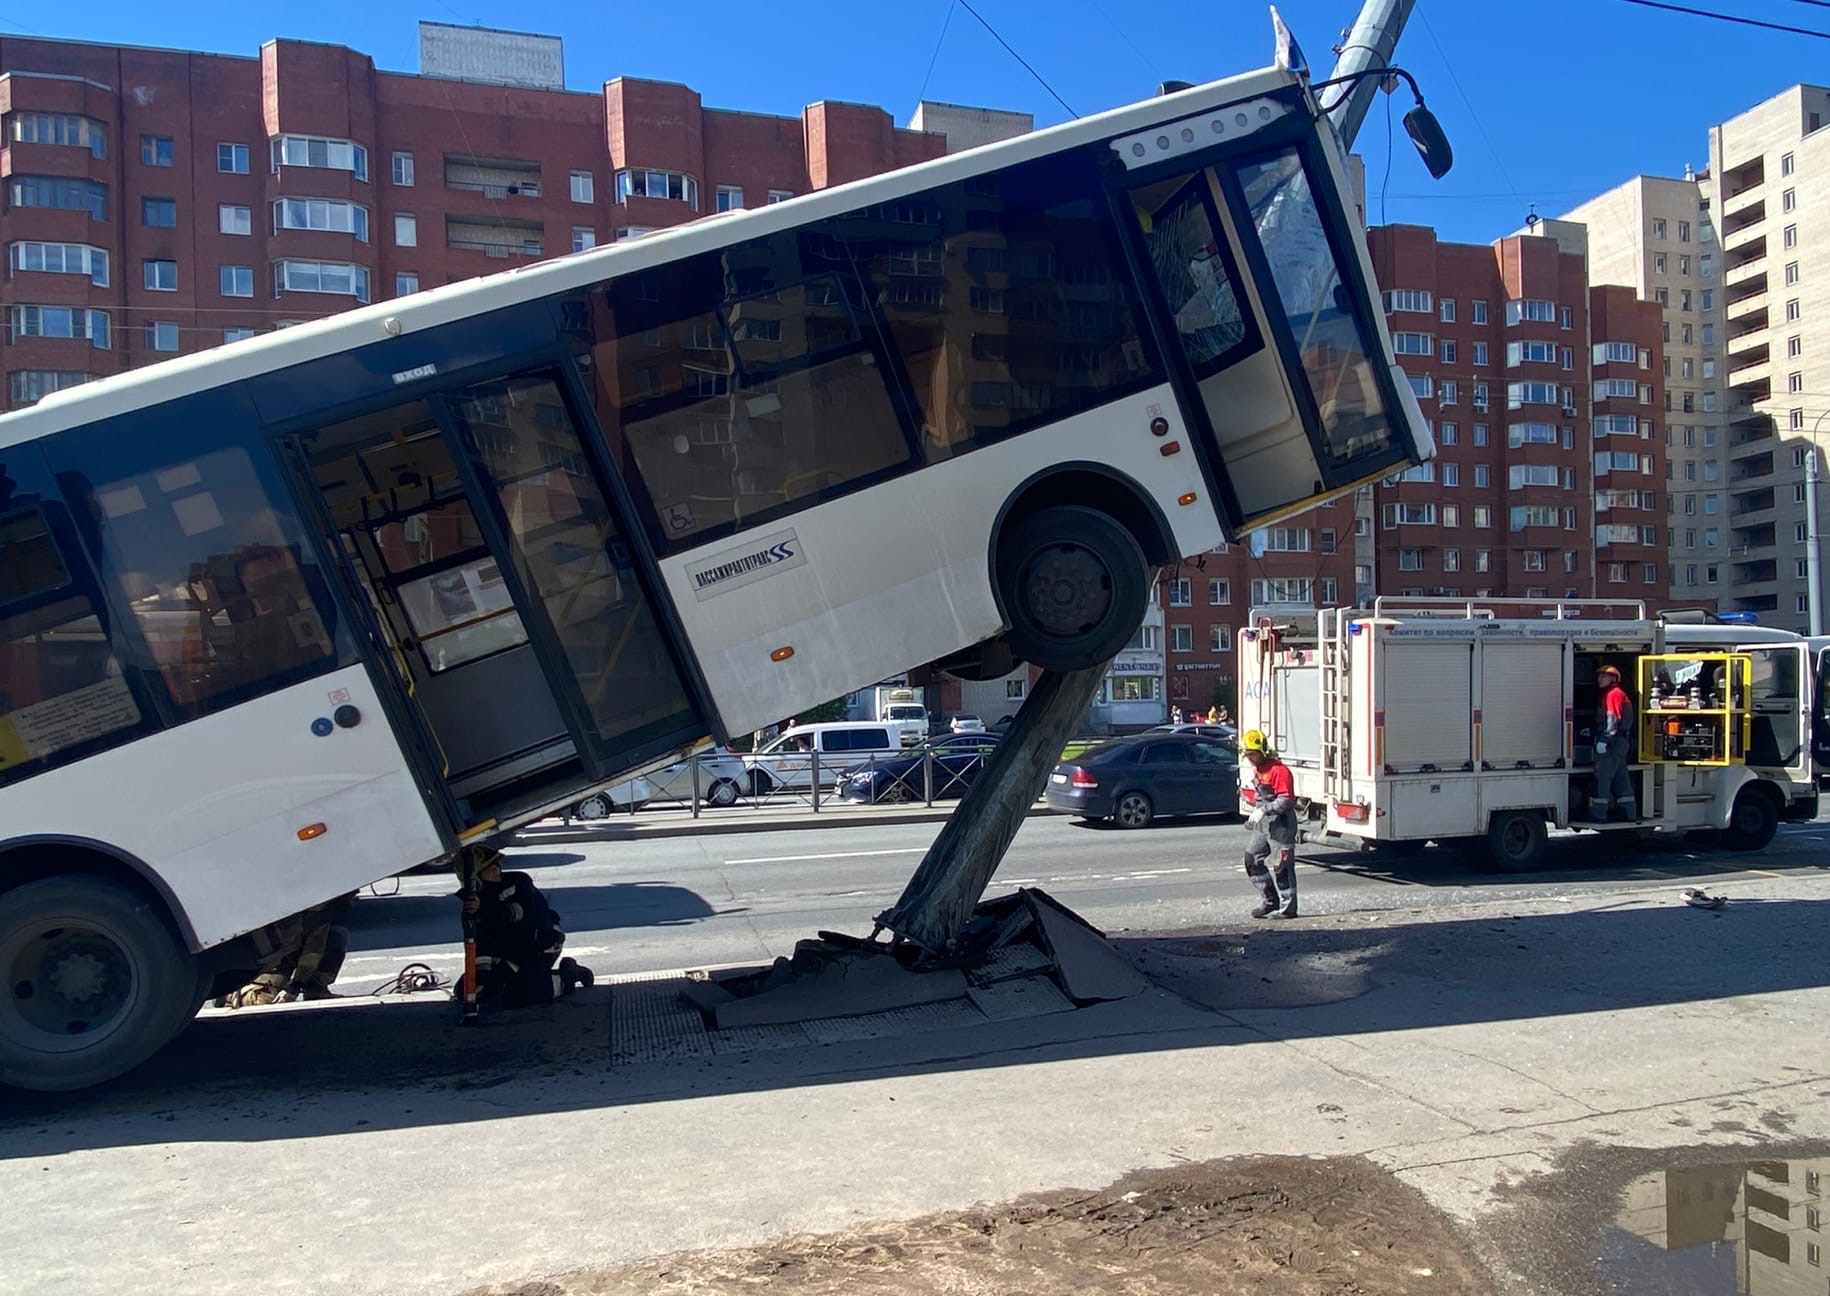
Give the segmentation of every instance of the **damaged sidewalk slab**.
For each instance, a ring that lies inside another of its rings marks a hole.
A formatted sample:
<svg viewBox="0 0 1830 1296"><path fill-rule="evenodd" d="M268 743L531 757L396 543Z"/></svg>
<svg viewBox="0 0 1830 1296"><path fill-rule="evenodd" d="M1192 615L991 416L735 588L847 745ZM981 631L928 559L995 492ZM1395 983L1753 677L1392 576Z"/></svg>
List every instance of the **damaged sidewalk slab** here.
<svg viewBox="0 0 1830 1296"><path fill-rule="evenodd" d="M1022 889L976 907L955 955L935 966L916 963L908 947L827 932L798 944L794 954L762 969L734 969L615 985L611 993L611 1053L618 1062L660 1061L912 1033L1042 1016L1136 996L1151 989L1151 982L1096 929L1041 890Z"/></svg>

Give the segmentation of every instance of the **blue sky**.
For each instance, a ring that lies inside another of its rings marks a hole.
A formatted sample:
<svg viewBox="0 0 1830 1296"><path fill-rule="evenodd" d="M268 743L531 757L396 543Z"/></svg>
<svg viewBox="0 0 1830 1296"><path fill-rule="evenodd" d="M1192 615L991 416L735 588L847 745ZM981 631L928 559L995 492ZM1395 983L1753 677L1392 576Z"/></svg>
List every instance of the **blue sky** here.
<svg viewBox="0 0 1830 1296"><path fill-rule="evenodd" d="M1395 144L1388 155L1383 105L1376 106L1358 143L1367 158L1372 219L1435 224L1446 238L1482 242L1518 228L1532 203L1541 215L1556 215L1586 196L1642 171L1669 174L1706 163L1706 127L1801 80L1823 79L1830 42L1654 11L1614 0L1423 0L1399 47L1399 62L1415 73L1456 146L1457 168L1444 182L1430 182L1396 123L1410 103L1402 94L1393 104ZM562 36L569 84L587 90L618 74L681 81L699 90L709 105L789 114L822 97L882 104L904 124L925 85L928 98L1030 111L1045 125L1068 114L953 0L712 0L712 4L563 4L550 0L420 0L325 0L283 8L90 0L66 12L49 5L0 7L0 32L251 54L275 35L347 44L370 54L384 70L415 70L417 19L477 23ZM1272 36L1263 0L971 0L978 9L1080 115L1145 97L1164 77L1199 81L1268 63ZM1279 7L1319 70L1333 64L1329 47L1358 11L1359 0L1283 0ZM1693 5L1830 31L1830 11L1790 0L1685 0ZM1701 66L1708 74L1658 71Z"/></svg>

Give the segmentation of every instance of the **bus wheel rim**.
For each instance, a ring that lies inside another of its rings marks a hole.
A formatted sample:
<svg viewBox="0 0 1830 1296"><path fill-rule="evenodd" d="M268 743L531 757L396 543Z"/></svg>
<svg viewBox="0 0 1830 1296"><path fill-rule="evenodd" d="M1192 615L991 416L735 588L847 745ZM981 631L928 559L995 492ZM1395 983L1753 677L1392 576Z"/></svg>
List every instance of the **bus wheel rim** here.
<svg viewBox="0 0 1830 1296"><path fill-rule="evenodd" d="M1044 549L1032 557L1024 572L1025 604L1036 626L1049 635L1070 638L1091 632L1110 612L1114 579L1107 565L1094 550L1073 542L1060 542Z"/></svg>
<svg viewBox="0 0 1830 1296"><path fill-rule="evenodd" d="M123 943L101 926L83 919L37 921L0 942L0 1034L37 1051L61 1053L91 1048L118 1029L129 1016L137 996L135 963Z"/></svg>

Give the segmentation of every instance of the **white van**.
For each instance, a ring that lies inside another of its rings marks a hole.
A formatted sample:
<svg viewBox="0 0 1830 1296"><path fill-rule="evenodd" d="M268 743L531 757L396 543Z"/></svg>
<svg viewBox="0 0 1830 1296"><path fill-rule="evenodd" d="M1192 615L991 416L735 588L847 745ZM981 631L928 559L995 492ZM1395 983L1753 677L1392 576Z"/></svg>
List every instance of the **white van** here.
<svg viewBox="0 0 1830 1296"><path fill-rule="evenodd" d="M841 777L862 768L874 760L882 760L902 753L901 737L896 724L885 721L850 721L797 725L744 759L749 772L749 793L760 796L776 789L808 789L814 785L816 769L820 786L834 786Z"/></svg>

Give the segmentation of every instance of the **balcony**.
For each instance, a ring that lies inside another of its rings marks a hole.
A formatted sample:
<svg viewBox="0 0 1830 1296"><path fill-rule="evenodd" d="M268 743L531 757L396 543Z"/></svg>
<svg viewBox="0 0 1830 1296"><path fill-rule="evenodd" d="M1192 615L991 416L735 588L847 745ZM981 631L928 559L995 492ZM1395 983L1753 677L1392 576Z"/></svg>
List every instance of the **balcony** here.
<svg viewBox="0 0 1830 1296"><path fill-rule="evenodd" d="M1725 212L1737 200L1749 195L1751 191L1764 184L1764 156L1758 156L1736 167L1724 170L1721 180Z"/></svg>
<svg viewBox="0 0 1830 1296"><path fill-rule="evenodd" d="M544 226L536 222L519 222L503 220L488 222L447 218L446 245L449 249L478 252L492 258L538 258L544 256Z"/></svg>
<svg viewBox="0 0 1830 1296"><path fill-rule="evenodd" d="M1732 526L1730 532L1731 547L1742 559L1747 560L1764 557L1759 551L1775 549L1777 542L1776 526L1771 523L1762 524L1754 523L1744 526Z"/></svg>
<svg viewBox="0 0 1830 1296"><path fill-rule="evenodd" d="M1725 207L1720 230L1724 246L1727 247L1736 234L1749 229L1763 221L1766 215L1764 198L1758 194L1738 205Z"/></svg>
<svg viewBox="0 0 1830 1296"><path fill-rule="evenodd" d="M445 185L448 189L479 193L494 202L514 198L538 198L542 195L539 162L521 160L448 155L445 159Z"/></svg>
<svg viewBox="0 0 1830 1296"><path fill-rule="evenodd" d="M1763 264L1744 274L1738 282L1730 282L1725 289L1727 304L1727 318L1733 321L1746 314L1748 310L1737 311L1736 307L1756 298L1764 299L1768 289L1768 278ZM1759 303L1759 309L1765 310L1765 303L1763 299Z"/></svg>
<svg viewBox="0 0 1830 1296"><path fill-rule="evenodd" d="M1734 579L1738 589L1766 582L1776 582L1778 577L1776 560L1766 559L1750 561L1738 561L1733 566Z"/></svg>
<svg viewBox="0 0 1830 1296"><path fill-rule="evenodd" d="M1735 295L1734 290L1742 284L1757 280L1764 284L1766 277L1766 261L1763 254L1748 259L1726 270L1722 278L1732 301ZM1761 240L1762 247L1765 240Z"/></svg>
<svg viewBox="0 0 1830 1296"><path fill-rule="evenodd" d="M1745 582L1738 579L1732 596L1735 604L1734 610L1749 611L1775 611L1777 607L1778 585L1776 581Z"/></svg>
<svg viewBox="0 0 1830 1296"><path fill-rule="evenodd" d="M1725 274L1753 262L1765 257L1767 249L1767 242L1765 234L1758 234L1732 247L1724 249L1723 266Z"/></svg>
<svg viewBox="0 0 1830 1296"><path fill-rule="evenodd" d="M1724 331L1731 350L1736 342L1764 332L1769 326L1769 309L1767 304L1763 301L1757 304L1757 309L1748 309L1730 319Z"/></svg>

